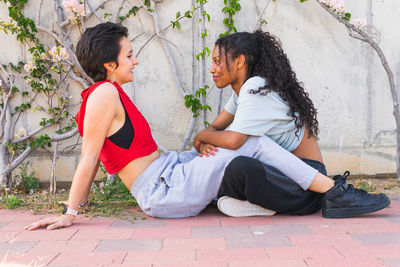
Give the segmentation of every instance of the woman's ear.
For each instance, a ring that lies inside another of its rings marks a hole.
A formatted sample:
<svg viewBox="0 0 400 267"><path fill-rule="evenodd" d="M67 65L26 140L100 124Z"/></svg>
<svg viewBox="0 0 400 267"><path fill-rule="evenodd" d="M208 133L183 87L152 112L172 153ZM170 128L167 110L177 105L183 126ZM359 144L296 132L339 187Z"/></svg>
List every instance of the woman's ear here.
<svg viewBox="0 0 400 267"><path fill-rule="evenodd" d="M108 63L104 63L103 66L106 68L107 72L114 72L116 68L116 63L114 62L106 62Z"/></svg>
<svg viewBox="0 0 400 267"><path fill-rule="evenodd" d="M246 60L244 55L242 54L238 56L235 60L235 65L236 65L238 70L243 68L245 66Z"/></svg>

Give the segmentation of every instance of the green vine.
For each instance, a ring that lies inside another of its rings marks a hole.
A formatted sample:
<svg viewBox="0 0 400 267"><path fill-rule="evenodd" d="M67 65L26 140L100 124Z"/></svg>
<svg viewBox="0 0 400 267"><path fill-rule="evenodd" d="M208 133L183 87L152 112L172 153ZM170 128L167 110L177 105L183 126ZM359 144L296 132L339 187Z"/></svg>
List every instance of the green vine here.
<svg viewBox="0 0 400 267"><path fill-rule="evenodd" d="M206 85L205 88L201 88L197 89L195 95L191 94L186 95L185 98L185 106L192 111L194 119L195 118L197 118L200 114L201 111L206 110L212 111L211 107L206 104L202 105L200 100L202 96L206 97L207 96L207 92L206 90L210 88L208 87L210 86Z"/></svg>
<svg viewBox="0 0 400 267"><path fill-rule="evenodd" d="M133 14L135 17L137 14L137 13L142 7L133 6L132 8L128 10L128 11L125 15L121 16L118 17L121 23L128 18Z"/></svg>
<svg viewBox="0 0 400 267"><path fill-rule="evenodd" d="M20 62L16 65L12 63L2 66L7 70L13 71L19 75L25 74L23 77L30 90L21 91L16 85L11 88L13 96L19 93L22 97L22 103L14 107L14 113L21 113L30 110L33 112L39 110L48 114L51 118L42 118L38 126L44 126L54 124L61 121L69 116L69 113L65 110L68 100L59 93L59 81L65 79L64 75L70 71L65 68L63 61L69 57L66 50L58 45L47 51L45 47L36 36L38 32L35 23L32 19L25 17L22 13L23 8L27 4L28 0L2 0L8 5L9 17L7 21L0 21L0 29L7 34L10 33L14 35L19 42L28 44L30 48L28 50L31 59L27 62ZM31 148L51 146L51 138L46 134L38 136L30 138L31 143L7 143L6 146L9 150L12 156L30 146ZM36 98L40 93L48 98L48 107L32 106ZM59 130L70 129L74 124L70 123Z"/></svg>
<svg viewBox="0 0 400 267"><path fill-rule="evenodd" d="M2 28L0 25L0 29L3 29L6 34L8 29L14 34L16 34L16 39L22 43L23 43L26 38L33 42L39 43L39 39L33 34L38 32L35 23L32 19L24 17L21 11L24 7L28 0L3 0L5 4L9 4L8 10L9 12L9 17L13 19L17 24L9 23L8 27Z"/></svg>
<svg viewBox="0 0 400 267"><path fill-rule="evenodd" d="M188 94L184 96L185 103L185 107L191 110L194 118L197 118L203 110L207 110L211 111L212 110L210 106L206 104L202 104L201 98L206 98L207 94L207 89L209 89L209 85L205 85L204 88L198 88L194 94ZM192 6L191 9L186 11L182 13L178 11L175 16L175 20L171 21L171 27L180 30L182 26L181 25L180 20L185 18L192 19L195 11L200 8L200 7L208 2L208 0L196 0L196 4L199 6ZM211 51L208 47L204 47L201 52L200 51L196 56L197 61L204 60L206 57L210 55ZM203 10L201 14L209 23L211 18L207 12ZM205 31L200 33L202 39L206 38L208 34L206 29ZM202 19L200 19L198 23L202 23Z"/></svg>
<svg viewBox="0 0 400 267"><path fill-rule="evenodd" d="M233 17L237 12L241 10L241 7L239 3L239 0L224 0L225 7L222 10L223 13L228 15L228 17L223 20L223 24L229 29L223 33L222 33L218 36L222 37L225 36L233 32L237 32Z"/></svg>

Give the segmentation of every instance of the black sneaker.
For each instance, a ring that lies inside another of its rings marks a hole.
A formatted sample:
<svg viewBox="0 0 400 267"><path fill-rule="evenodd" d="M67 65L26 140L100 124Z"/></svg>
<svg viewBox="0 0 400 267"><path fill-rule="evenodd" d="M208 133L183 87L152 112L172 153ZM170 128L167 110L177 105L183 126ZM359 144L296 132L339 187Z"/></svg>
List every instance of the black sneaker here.
<svg viewBox="0 0 400 267"><path fill-rule="evenodd" d="M342 176L338 175L333 178L335 181L335 186L325 193L322 204L322 215L326 218L343 218L350 217L373 212L380 210L386 207L390 204L390 199L384 194L370 194L363 190L354 188L351 184L346 184L346 177L350 174L347 170Z"/></svg>

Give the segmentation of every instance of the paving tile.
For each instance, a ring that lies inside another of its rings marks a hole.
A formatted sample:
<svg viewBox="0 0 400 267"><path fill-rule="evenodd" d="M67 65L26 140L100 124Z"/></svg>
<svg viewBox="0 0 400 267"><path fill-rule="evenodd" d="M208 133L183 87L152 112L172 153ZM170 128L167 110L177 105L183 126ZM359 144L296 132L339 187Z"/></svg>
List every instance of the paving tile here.
<svg viewBox="0 0 400 267"><path fill-rule="evenodd" d="M110 228L106 229L101 229L97 228L93 229L83 228L85 229L79 229L77 233L70 239L73 240L105 240L109 239L113 240L122 239L129 239L131 238L134 231L134 229L121 229L117 228L113 229Z"/></svg>
<svg viewBox="0 0 400 267"><path fill-rule="evenodd" d="M362 215L356 217L346 218L334 219L324 218L324 222L328 223L341 224L381 224L386 223L386 222L383 217L387 215L383 214L380 214L379 212L374 212L376 213L373 213Z"/></svg>
<svg viewBox="0 0 400 267"><path fill-rule="evenodd" d="M176 263L170 264L166 263L158 264L153 264L152 267L194 267L226 267L229 265L226 263L221 262L213 263L209 263L211 262L206 263L190 262L183 262L181 263Z"/></svg>
<svg viewBox="0 0 400 267"><path fill-rule="evenodd" d="M319 212L314 214L303 216L298 216L290 215L278 214L271 217L275 224L318 224L325 220L326 219L322 217L321 212Z"/></svg>
<svg viewBox="0 0 400 267"><path fill-rule="evenodd" d="M387 244L391 244L400 245L400 233L354 233L356 234L351 234L352 237L360 242L360 243L368 245L376 245L380 244L382 245Z"/></svg>
<svg viewBox="0 0 400 267"><path fill-rule="evenodd" d="M400 232L400 225L393 224L389 223L385 223L383 224L331 224L313 225L309 225L310 229L315 233L343 233L341 234L348 233L366 233L375 232L379 233L392 232Z"/></svg>
<svg viewBox="0 0 400 267"><path fill-rule="evenodd" d="M73 229L65 228L53 230L47 230L43 228L35 230L31 231L22 231L19 236L18 234L17 240L20 241L39 241L58 240L68 240L79 230Z"/></svg>
<svg viewBox="0 0 400 267"><path fill-rule="evenodd" d="M21 212L17 210L7 209L0 209L0 216L2 215L6 215L17 214Z"/></svg>
<svg viewBox="0 0 400 267"><path fill-rule="evenodd" d="M250 228L251 230L254 235L259 235L263 234L267 235L276 234L311 234L313 233L308 225L296 224L294 225L275 225L255 226L251 226Z"/></svg>
<svg viewBox="0 0 400 267"><path fill-rule="evenodd" d="M0 255L0 259L2 259L1 265L2 264L6 265L4 266L15 264L20 264L26 266L44 266L48 264L53 261L54 257L55 259L59 253L48 253L38 254L27 252L29 253L21 254L8 254L7 256L3 255Z"/></svg>
<svg viewBox="0 0 400 267"><path fill-rule="evenodd" d="M392 214L398 215L400 211L400 200L393 200L392 198L391 203L387 208L386 208L380 211L381 214L391 215Z"/></svg>
<svg viewBox="0 0 400 267"><path fill-rule="evenodd" d="M162 245L163 249L191 249L212 248L225 248L227 247L224 238L185 238L183 239L165 238Z"/></svg>
<svg viewBox="0 0 400 267"><path fill-rule="evenodd" d="M0 232L0 242L8 242L14 240L14 241L18 240L18 235L23 231L2 231L4 232Z"/></svg>
<svg viewBox="0 0 400 267"><path fill-rule="evenodd" d="M220 222L218 218L217 217L207 216L201 216L199 217L194 217L178 219L168 219L166 222L166 226L175 228L180 227L187 227L204 226L202 227L209 226L220 226Z"/></svg>
<svg viewBox="0 0 400 267"><path fill-rule="evenodd" d="M101 240L98 245L95 249L96 252L101 251L125 251L146 250L158 250L161 248L161 244L162 240L160 239L137 239L135 240Z"/></svg>
<svg viewBox="0 0 400 267"><path fill-rule="evenodd" d="M188 227L166 227L162 228L139 228L135 229L133 234L132 239L144 239L153 238L151 239L158 238L188 238L190 237L192 233L192 229Z"/></svg>
<svg viewBox="0 0 400 267"><path fill-rule="evenodd" d="M220 261L224 262L233 261L243 261L247 260L251 261L256 260L264 260L268 258L267 254L263 248L234 248L230 249L197 249L197 261L206 263L207 262L213 262Z"/></svg>
<svg viewBox="0 0 400 267"><path fill-rule="evenodd" d="M1 242L0 245L0 254L6 254L10 253L11 254L22 254L27 252L39 242Z"/></svg>
<svg viewBox="0 0 400 267"><path fill-rule="evenodd" d="M337 266L346 267L363 267L370 266L377 267L386 266L386 264L382 261L378 259L369 259L371 258L365 259L341 259L337 258L339 259L305 259L307 266L314 267L322 267L320 266L329 267L339 267Z"/></svg>
<svg viewBox="0 0 400 267"><path fill-rule="evenodd" d="M99 216L95 217L91 217L90 220L91 222L102 223L109 223L111 225L113 222L117 220L118 219L108 217L104 217Z"/></svg>
<svg viewBox="0 0 400 267"><path fill-rule="evenodd" d="M226 239L227 247L230 248L251 248L278 247L288 247L293 246L292 244L286 235L281 235L275 234L277 235L261 235L249 237L228 237L224 239Z"/></svg>
<svg viewBox="0 0 400 267"><path fill-rule="evenodd" d="M355 246L359 246L360 243L347 234L337 234L333 233L333 234L329 233L329 234L298 235L294 234L289 234L288 236L294 246L299 247L311 247L318 246L322 248L330 246L337 244L346 244Z"/></svg>
<svg viewBox="0 0 400 267"><path fill-rule="evenodd" d="M382 215L375 213L363 215L356 217L351 218L331 219L322 217L321 212L310 215L299 216L283 215L276 215L272 216L276 224L304 224L308 225L323 224L349 224L358 223L381 224L386 222L382 217Z"/></svg>
<svg viewBox="0 0 400 267"><path fill-rule="evenodd" d="M110 228L150 228L165 227L165 224L166 220L164 219L153 219L151 220L135 220L133 223L129 221L123 220L116 220L111 224Z"/></svg>
<svg viewBox="0 0 400 267"><path fill-rule="evenodd" d="M240 218L234 217L230 217L226 216L219 219L221 226L238 226L243 225L241 226L248 225L246 226L257 225L271 225L275 223L273 219L273 216L269 216L249 217L238 217Z"/></svg>
<svg viewBox="0 0 400 267"><path fill-rule="evenodd" d="M16 217L17 215L18 217L18 221L29 222L33 222L41 219L46 215L35 215L33 214L29 211L21 211L13 213L1 215L0 218L0 222L14 222Z"/></svg>
<svg viewBox="0 0 400 267"><path fill-rule="evenodd" d="M80 219L75 219L73 225L68 228L73 229L97 229L101 230L110 228L110 227L115 220L116 219L104 218L95 218L83 217Z"/></svg>
<svg viewBox="0 0 400 267"><path fill-rule="evenodd" d="M389 267L399 267L400 265L400 258L396 258L398 259L382 259L384 263L385 262Z"/></svg>
<svg viewBox="0 0 400 267"><path fill-rule="evenodd" d="M0 221L0 231L7 225L10 223L5 221Z"/></svg>
<svg viewBox="0 0 400 267"><path fill-rule="evenodd" d="M400 245L363 245L353 246L345 244L337 244L333 246L340 254L349 259L352 258L356 259L361 258L400 258Z"/></svg>
<svg viewBox="0 0 400 267"><path fill-rule="evenodd" d="M122 264L115 264L117 263L107 265L107 267L151 267L154 265L150 264L143 264L131 262L127 262L124 260Z"/></svg>
<svg viewBox="0 0 400 267"><path fill-rule="evenodd" d="M266 253L268 254L270 259L287 259L294 260L301 259L299 260L306 259L319 259L344 258L344 256L337 251L334 247L326 247L322 249L318 246L314 246L310 247L303 246L301 247L291 247L269 248L265 248Z"/></svg>
<svg viewBox="0 0 400 267"><path fill-rule="evenodd" d="M172 250L150 251L133 251L129 252L124 261L125 262L136 263L143 264L141 263L162 264L176 264L186 262L195 262L196 256L196 252L193 248L192 250Z"/></svg>
<svg viewBox="0 0 400 267"><path fill-rule="evenodd" d="M31 251L34 252L39 253L52 252L56 253L57 252L92 252L96 247L99 243L99 241L97 240L81 240L77 241L42 241L35 246Z"/></svg>
<svg viewBox="0 0 400 267"><path fill-rule="evenodd" d="M305 267L308 266L301 260L295 260L279 259L281 260L273 259L266 259L268 260L260 261L231 261L228 263L230 267L250 267L248 266L255 267Z"/></svg>
<svg viewBox="0 0 400 267"><path fill-rule="evenodd" d="M197 227L192 227L192 236L195 237L245 237L252 236L252 232L248 226L214 226L206 227L201 226Z"/></svg>
<svg viewBox="0 0 400 267"><path fill-rule="evenodd" d="M388 222L396 224L400 224L400 215L389 215L381 217Z"/></svg>
<svg viewBox="0 0 400 267"><path fill-rule="evenodd" d="M63 252L54 259L49 266L76 265L78 262L78 266L82 267L103 266L107 266L113 264L121 264L127 253L128 252L124 252L119 251L117 252Z"/></svg>
<svg viewBox="0 0 400 267"><path fill-rule="evenodd" d="M23 231L25 226L31 224L25 221L18 221L16 222L11 222L6 225L0 229L0 233L6 231Z"/></svg>
<svg viewBox="0 0 400 267"><path fill-rule="evenodd" d="M198 216L184 219L158 219L146 216L147 220L138 220L133 223L113 218L89 217L80 214L71 227L53 231L42 229L35 231L23 231L23 226L40 218L28 211L0 211L0 254L10 252L7 263L13 262L28 265L33 258L35 264L63 267L82 266L135 266L139 267L160 266L203 266L207 267L258 266L364 266L400 266L400 201L392 201L391 206L379 212L355 218L337 219L327 219L322 217L320 213L304 216L277 215L269 217L232 218L222 215L216 208L208 208ZM43 218L55 215L38 215Z"/></svg>

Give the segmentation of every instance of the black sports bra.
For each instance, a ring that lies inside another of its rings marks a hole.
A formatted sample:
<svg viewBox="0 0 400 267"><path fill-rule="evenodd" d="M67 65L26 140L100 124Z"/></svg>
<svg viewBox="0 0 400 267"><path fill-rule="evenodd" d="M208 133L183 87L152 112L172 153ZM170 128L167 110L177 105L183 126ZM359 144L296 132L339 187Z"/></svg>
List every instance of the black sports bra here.
<svg viewBox="0 0 400 267"><path fill-rule="evenodd" d="M123 126L115 133L111 135L111 136L107 138L116 145L120 147L125 149L129 149L134 137L134 130L130 119L124 106L125 114L125 121Z"/></svg>

